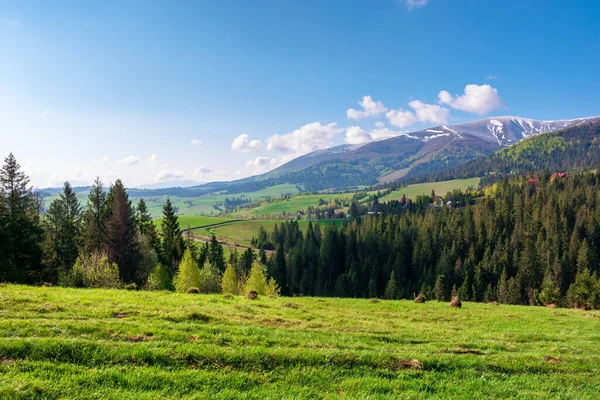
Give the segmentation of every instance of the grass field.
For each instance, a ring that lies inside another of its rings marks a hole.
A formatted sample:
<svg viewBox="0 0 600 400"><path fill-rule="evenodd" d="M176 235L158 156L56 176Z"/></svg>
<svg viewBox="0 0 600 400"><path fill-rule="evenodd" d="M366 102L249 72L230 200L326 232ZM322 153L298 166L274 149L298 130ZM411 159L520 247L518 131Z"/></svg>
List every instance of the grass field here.
<svg viewBox="0 0 600 400"><path fill-rule="evenodd" d="M310 206L316 207L321 199L326 202L329 202L335 199L351 199L354 193L342 193L340 194L299 194L288 199L283 199L249 209L241 209L240 211L232 213L232 217L243 218L249 218L264 215L280 214L284 212L289 214L293 214L300 210L305 210Z"/></svg>
<svg viewBox="0 0 600 400"><path fill-rule="evenodd" d="M477 188L479 184L480 178L471 178L469 179L461 179L439 182L435 182L409 185L401 189L392 192L378 200L381 202L387 202L393 200L400 200L404 194L409 199L414 199L419 195L424 195L422 194L430 195L432 190L433 189L437 195L445 196L447 192L457 189L462 189L463 191L471 187Z"/></svg>
<svg viewBox="0 0 600 400"><path fill-rule="evenodd" d="M180 215L190 215L194 216L205 215L218 214L222 213L213 206L217 203L222 202L228 197L233 198L243 196L256 200L268 197L278 197L284 194L294 194L298 193L297 186L290 184L282 184L269 187L259 191L234 194L225 194L217 193L194 197L174 196L164 196L140 195L141 192L131 191L131 200L135 206L141 197L145 198L150 214L155 218L162 216L162 208L167 198L170 198L174 206L178 208ZM77 196L82 206L85 206L88 198L89 190L82 192L78 192ZM53 200L58 197L58 193L44 198L43 204L46 209Z"/></svg>
<svg viewBox="0 0 600 400"><path fill-rule="evenodd" d="M200 227L222 223L234 221L233 219L227 218L222 218L201 216L179 215L178 217L179 225L181 229L195 228ZM162 223L162 218L154 218L153 222L158 229Z"/></svg>
<svg viewBox="0 0 600 400"><path fill-rule="evenodd" d="M268 220L249 220L247 221L241 221L209 228L195 230L193 234L203 237L207 237L214 234L218 240L232 245L249 246L252 237L257 236L260 226L264 227L265 231L269 234L273 231L275 225L286 221ZM342 220L313 220L313 224L319 223L323 227L329 224L341 225ZM308 226L309 221L298 221L299 227L302 232L305 232Z"/></svg>
<svg viewBox="0 0 600 400"><path fill-rule="evenodd" d="M325 298L262 298L252 301L237 297L228 300L219 295L196 295L150 292L8 286L0 287L0 398L22 399L197 399L299 399L369 398L384 399L440 399L489 398L542 399L554 398L595 399L600 391L599 312L466 303L461 310L450 309L446 303L417 304L407 301L378 301Z"/></svg>

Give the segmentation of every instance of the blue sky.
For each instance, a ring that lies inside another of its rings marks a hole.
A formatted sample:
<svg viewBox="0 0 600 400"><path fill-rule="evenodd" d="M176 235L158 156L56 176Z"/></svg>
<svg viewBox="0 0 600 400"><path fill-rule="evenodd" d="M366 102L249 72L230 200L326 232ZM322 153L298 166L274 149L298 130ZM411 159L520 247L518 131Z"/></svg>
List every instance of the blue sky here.
<svg viewBox="0 0 600 400"><path fill-rule="evenodd" d="M501 0L251 1L38 1L0 1L0 157L12 151L37 186L56 185L67 179L76 184L87 184L98 174L106 183L120 177L129 186L179 179L203 181L233 179L263 172L308 151L343 143L360 143L429 126L458 123L492 115L515 115L537 119L566 119L600 114L600 28L600 1Z"/></svg>

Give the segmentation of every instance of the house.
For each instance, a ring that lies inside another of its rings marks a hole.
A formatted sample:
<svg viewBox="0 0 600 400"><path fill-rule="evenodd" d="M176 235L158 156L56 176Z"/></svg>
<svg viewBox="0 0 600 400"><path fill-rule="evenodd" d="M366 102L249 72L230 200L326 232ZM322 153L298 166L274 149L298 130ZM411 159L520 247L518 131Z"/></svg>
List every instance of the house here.
<svg viewBox="0 0 600 400"><path fill-rule="evenodd" d="M434 207L439 208L443 207L445 202L443 198L440 196L436 196L433 202L429 204L429 207Z"/></svg>
<svg viewBox="0 0 600 400"><path fill-rule="evenodd" d="M566 177L567 173L565 172L561 173L555 173L551 175L550 179L552 180L556 178L558 178L562 179Z"/></svg>

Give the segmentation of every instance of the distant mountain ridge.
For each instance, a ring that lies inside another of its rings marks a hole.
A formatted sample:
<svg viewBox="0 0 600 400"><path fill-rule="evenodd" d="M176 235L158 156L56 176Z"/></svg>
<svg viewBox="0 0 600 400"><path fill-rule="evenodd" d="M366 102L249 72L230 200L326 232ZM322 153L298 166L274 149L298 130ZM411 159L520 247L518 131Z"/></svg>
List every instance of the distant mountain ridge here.
<svg viewBox="0 0 600 400"><path fill-rule="evenodd" d="M313 152L297 158L268 173L245 179L239 182L251 182L272 181L276 183L290 183L304 185L308 190L339 189L392 181L407 177L433 173L455 167L475 158L491 154L498 150L534 136L589 122L600 121L600 117L593 117L564 120L536 120L528 118L508 116L486 118L459 124L437 126L362 145L343 145Z"/></svg>

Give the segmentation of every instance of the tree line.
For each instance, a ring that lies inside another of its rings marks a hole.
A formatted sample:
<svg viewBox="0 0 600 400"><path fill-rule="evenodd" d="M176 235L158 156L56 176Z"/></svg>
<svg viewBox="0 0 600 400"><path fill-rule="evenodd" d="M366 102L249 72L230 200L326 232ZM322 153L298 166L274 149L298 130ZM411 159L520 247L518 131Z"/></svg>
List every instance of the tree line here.
<svg viewBox="0 0 600 400"><path fill-rule="evenodd" d="M186 249L192 249L199 263L212 263L220 274L225 270L226 261L223 256L223 250L216 240L205 244L198 249L182 236L175 208L168 198L164 204L161 224L158 230L153 221L143 198L134 206L122 182L118 179L107 189L98 178L92 185L84 209L79 202L75 192L69 183L65 182L63 189L44 211L41 197L29 185L29 180L11 153L6 159L0 171L0 281L31 284L46 282L68 286L121 287L127 284L146 285L154 272L154 282L162 281L161 288L171 288L173 279ZM159 279L163 274L167 279Z"/></svg>
<svg viewBox="0 0 600 400"><path fill-rule="evenodd" d="M392 299L410 299L420 294L429 299L448 300L453 293L463 300L524 304L551 304L561 306L598 307L600 300L600 283L598 279L600 255L600 171L595 173L580 173L562 178L554 178L547 172L533 179L520 178L510 181L505 179L479 192L462 193L456 190L452 195L459 203L458 207L433 207L404 199L379 205L381 214L356 218L340 226L330 225L323 229L317 224L310 223L304 234L295 220L277 226L270 235L262 229L253 242L258 246L276 249L275 255L268 259L268 271L275 279L285 295L356 297L382 297Z"/></svg>

